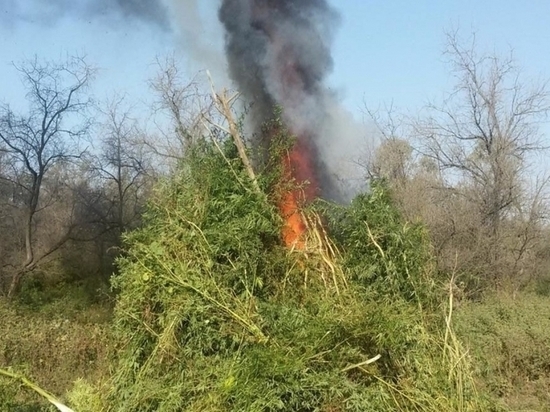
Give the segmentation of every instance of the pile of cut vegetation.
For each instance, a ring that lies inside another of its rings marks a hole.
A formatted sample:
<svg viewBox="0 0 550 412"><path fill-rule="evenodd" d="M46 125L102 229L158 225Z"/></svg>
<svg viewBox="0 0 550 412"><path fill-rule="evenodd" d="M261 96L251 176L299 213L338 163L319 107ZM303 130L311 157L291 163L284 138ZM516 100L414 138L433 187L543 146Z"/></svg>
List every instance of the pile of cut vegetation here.
<svg viewBox="0 0 550 412"><path fill-rule="evenodd" d="M107 410L128 412L217 411L471 411L492 410L474 388L467 359L450 328L450 310L437 297L441 292L432 269L429 244L423 227L403 222L382 182L373 185L369 193L358 196L348 207L322 203L303 212L313 227L305 250L287 250L280 239L282 220L275 205L277 172L258 176L259 188L252 184L231 141L217 144L201 141L191 150L173 178L161 184L146 214L144 227L126 236L126 255L119 261L120 273L115 280L118 297L114 325L116 359L110 389L102 401ZM85 412L87 401L74 410Z"/></svg>

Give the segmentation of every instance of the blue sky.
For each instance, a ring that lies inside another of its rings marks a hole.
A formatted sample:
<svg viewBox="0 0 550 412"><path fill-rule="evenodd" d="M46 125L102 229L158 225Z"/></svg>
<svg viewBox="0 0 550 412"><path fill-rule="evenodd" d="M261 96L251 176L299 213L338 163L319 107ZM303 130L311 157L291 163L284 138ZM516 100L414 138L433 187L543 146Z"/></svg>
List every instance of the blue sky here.
<svg viewBox="0 0 550 412"><path fill-rule="evenodd" d="M505 52L512 48L519 63L524 67L526 75L550 77L550 1L544 0L517 1L505 0L469 0L451 1L421 0L411 1L403 0L381 1L346 0L336 3L343 15L343 23L336 42L335 53L336 71L333 78L335 83L343 85L347 90L347 103L360 106L363 96L370 106L393 100L396 106L414 111L428 99L437 98L452 85L442 54L444 48L445 32L458 27L463 35L468 37L474 30L481 50Z"/></svg>
<svg viewBox="0 0 550 412"><path fill-rule="evenodd" d="M372 107L391 102L399 109L415 113L428 99L436 99L451 88L452 84L442 57L445 30L458 27L466 37L475 30L482 50L505 52L513 47L517 59L528 76L550 78L550 0L513 1L509 0L462 0L458 1L416 0L369 1L365 0L331 0L331 4L341 13L342 21L336 33L334 45L334 71L329 80L330 86L339 92L345 105L360 118L363 101ZM145 81L154 74L155 57L175 53L183 62L186 58L186 45L177 35L134 20L100 17L87 18L68 13L58 20L47 14L45 20L14 13L14 4L19 3L20 9L29 8L43 9L49 0L0 0L0 100L17 106L22 103L21 92L17 77L10 63L36 54L40 57L57 59L66 54L86 54L90 63L100 67L94 90L99 98L105 98L114 91L125 93L135 101L149 100L151 96ZM206 31L219 34L215 26L217 0L200 0ZM190 77L203 66L199 63L186 65ZM221 48L221 39L210 35L209 40L214 48Z"/></svg>

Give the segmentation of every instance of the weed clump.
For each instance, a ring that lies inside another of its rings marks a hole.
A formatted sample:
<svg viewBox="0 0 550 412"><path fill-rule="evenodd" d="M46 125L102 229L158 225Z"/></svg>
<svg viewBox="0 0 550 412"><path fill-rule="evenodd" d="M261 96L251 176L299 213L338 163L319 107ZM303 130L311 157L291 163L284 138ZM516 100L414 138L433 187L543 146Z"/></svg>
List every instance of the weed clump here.
<svg viewBox="0 0 550 412"><path fill-rule="evenodd" d="M111 342L109 329L111 316L110 308L91 304L84 298L88 295L79 287L64 286L66 296L62 299L40 299L47 294L47 290L31 295L32 299L21 299L17 301L9 301L0 298L0 315L2 331L0 338L0 369L8 370L15 375L27 377L39 386L57 395L61 395L71 388L74 380L80 377L86 377L90 386L94 386L108 378L108 348ZM53 406L48 407L48 401L23 385L19 380L11 379L0 373L0 411L19 411L24 412L53 411Z"/></svg>

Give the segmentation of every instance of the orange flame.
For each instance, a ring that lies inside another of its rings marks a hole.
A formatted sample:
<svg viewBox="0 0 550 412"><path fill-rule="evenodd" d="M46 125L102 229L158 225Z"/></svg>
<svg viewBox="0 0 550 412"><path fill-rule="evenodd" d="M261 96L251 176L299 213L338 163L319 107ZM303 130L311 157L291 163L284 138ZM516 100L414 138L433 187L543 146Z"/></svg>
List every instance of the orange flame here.
<svg viewBox="0 0 550 412"><path fill-rule="evenodd" d="M300 208L317 197L318 193L318 185L315 174L314 163L312 157L312 153L307 142L303 139L299 139L283 159L283 177L285 181L289 182L293 181L298 187L283 194L279 208L285 222L282 231L282 237L284 242L287 247L303 250L305 246L305 234L307 227L300 210Z"/></svg>
<svg viewBox="0 0 550 412"><path fill-rule="evenodd" d="M318 195L319 189L314 160L315 153L310 144L307 136L301 135L289 152L282 160L283 166L283 178L285 182L292 182L298 187L283 193L279 206L280 211L285 222L282 232L282 237L286 247L304 250L305 245L305 234L307 227L301 212L301 207L315 199ZM270 14L276 14L279 6L278 0L249 0L253 24L255 28L263 31L271 43L271 46L277 57L272 69L279 91L279 96L274 96L276 101L285 109L300 106L307 95L306 90L306 81L303 70L299 66L299 60L297 54L297 49L288 44L288 37L278 35L281 28L274 24Z"/></svg>

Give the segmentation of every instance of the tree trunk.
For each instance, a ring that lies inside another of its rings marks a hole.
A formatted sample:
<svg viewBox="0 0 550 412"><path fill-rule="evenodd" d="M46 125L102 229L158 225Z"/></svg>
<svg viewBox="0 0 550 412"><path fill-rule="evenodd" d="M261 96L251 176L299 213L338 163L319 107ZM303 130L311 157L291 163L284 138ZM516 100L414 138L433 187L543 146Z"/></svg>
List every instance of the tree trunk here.
<svg viewBox="0 0 550 412"><path fill-rule="evenodd" d="M8 291L7 295L8 299L13 299L14 296L16 296L20 289L21 283L21 281L25 273L28 271L27 268L24 268L15 273L12 278Z"/></svg>

